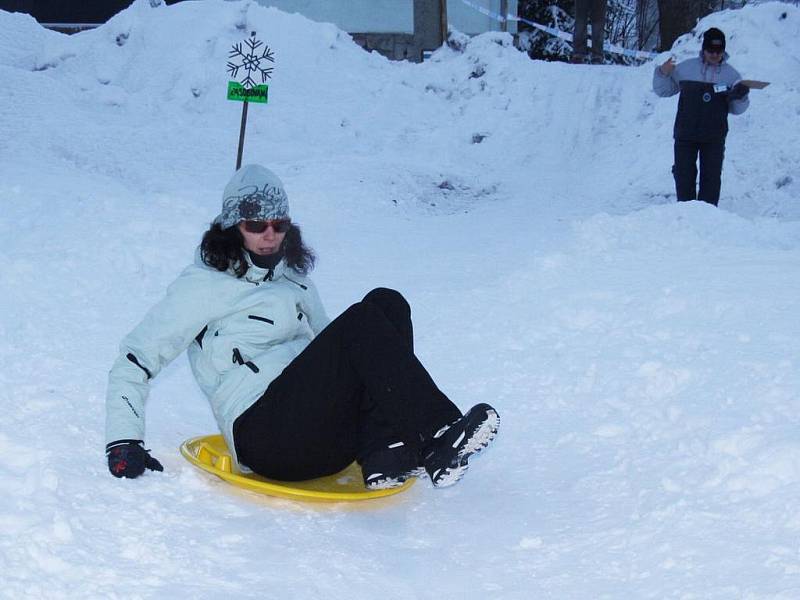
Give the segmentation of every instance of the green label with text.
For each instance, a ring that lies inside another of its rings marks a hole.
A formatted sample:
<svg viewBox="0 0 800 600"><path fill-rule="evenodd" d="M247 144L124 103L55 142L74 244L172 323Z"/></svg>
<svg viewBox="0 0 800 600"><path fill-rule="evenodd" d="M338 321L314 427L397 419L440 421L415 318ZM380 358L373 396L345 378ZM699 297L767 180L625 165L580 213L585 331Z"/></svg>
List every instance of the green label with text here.
<svg viewBox="0 0 800 600"><path fill-rule="evenodd" d="M234 81L229 81L227 99L235 101L245 101L259 103L268 103L268 84L258 85L248 89L239 83Z"/></svg>

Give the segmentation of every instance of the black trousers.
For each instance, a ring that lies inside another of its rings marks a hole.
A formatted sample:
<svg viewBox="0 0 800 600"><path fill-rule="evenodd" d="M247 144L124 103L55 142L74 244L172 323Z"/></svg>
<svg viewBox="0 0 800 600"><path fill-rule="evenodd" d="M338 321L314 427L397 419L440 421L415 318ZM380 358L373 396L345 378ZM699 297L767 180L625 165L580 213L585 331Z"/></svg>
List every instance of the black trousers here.
<svg viewBox="0 0 800 600"><path fill-rule="evenodd" d="M308 479L336 473L356 460L360 460L379 447L402 440L412 451L418 451L437 430L461 416L460 411L439 389L413 352L413 332L408 302L397 291L379 287L334 319L284 370L269 386L260 399L235 421L234 438L239 460L257 473L270 478L289 481Z"/></svg>
<svg viewBox="0 0 800 600"><path fill-rule="evenodd" d="M721 185L721 175L725 146L724 141L716 142L697 142L682 140L675 140L673 173L675 180L677 197L678 201L688 201L698 199L717 206L719 198ZM698 171L697 167L698 155L700 168L699 191L697 189L697 179Z"/></svg>

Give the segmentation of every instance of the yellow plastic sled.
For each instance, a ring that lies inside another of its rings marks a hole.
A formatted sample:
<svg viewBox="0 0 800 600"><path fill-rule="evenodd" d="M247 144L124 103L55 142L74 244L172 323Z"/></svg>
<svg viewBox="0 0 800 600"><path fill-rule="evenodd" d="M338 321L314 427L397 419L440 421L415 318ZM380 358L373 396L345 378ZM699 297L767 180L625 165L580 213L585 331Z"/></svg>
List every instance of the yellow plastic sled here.
<svg viewBox="0 0 800 600"><path fill-rule="evenodd" d="M268 479L252 473L235 472L232 457L222 436L218 435L208 435L187 439L180 447L181 454L190 462L199 468L219 477L232 485L267 495L297 500L330 502L364 500L392 495L406 490L412 486L416 479L410 478L400 487L378 490L369 490L364 487L361 469L355 462L344 470L336 474L306 481L288 482Z"/></svg>

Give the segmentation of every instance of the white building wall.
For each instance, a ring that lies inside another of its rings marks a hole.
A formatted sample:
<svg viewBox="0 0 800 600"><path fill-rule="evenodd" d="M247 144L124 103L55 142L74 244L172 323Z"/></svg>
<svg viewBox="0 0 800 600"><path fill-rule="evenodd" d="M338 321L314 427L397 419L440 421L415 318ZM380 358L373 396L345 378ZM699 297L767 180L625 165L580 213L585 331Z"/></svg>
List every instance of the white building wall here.
<svg viewBox="0 0 800 600"><path fill-rule="evenodd" d="M497 20L481 13L461 0L447 0L447 11L449 27L463 33L472 35L486 32L503 30L503 24ZM500 0L469 0L470 4L475 4L490 12L498 15L502 14L501 5L504 3ZM517 15L517 0L506 0L508 14ZM511 33L517 33L517 21L509 21L505 30Z"/></svg>
<svg viewBox="0 0 800 600"><path fill-rule="evenodd" d="M413 33L413 0L256 0L259 4L276 7L285 12L302 14L312 20L332 23L348 33ZM463 33L472 34L502 30L502 24L469 6L460 0L447 0L447 12L449 26ZM470 0L470 2L497 14L501 13L502 0ZM517 14L517 0L507 0L508 13ZM516 22L509 22L507 31L516 33Z"/></svg>
<svg viewBox="0 0 800 600"><path fill-rule="evenodd" d="M347 33L403 33L412 34L414 29L413 8L413 0L256 0L260 5L273 6L287 13L299 13L315 21L332 23Z"/></svg>

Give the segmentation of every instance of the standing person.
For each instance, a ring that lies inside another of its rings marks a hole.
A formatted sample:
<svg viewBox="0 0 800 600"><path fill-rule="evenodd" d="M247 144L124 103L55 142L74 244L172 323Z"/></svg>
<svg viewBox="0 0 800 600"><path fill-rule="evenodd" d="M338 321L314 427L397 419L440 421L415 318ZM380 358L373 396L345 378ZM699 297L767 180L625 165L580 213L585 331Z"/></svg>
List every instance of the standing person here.
<svg viewBox="0 0 800 600"><path fill-rule="evenodd" d="M727 61L725 33L716 28L711 28L704 33L700 56L683 61L676 66L672 58L654 69L653 89L659 97L668 97L680 93L674 128L674 160L673 171L678 201L701 200L717 206L720 193L721 175L728 124L728 113L741 114L749 107L749 88L742 83L740 74ZM699 191L697 190L698 156L699 160Z"/></svg>
<svg viewBox="0 0 800 600"><path fill-rule="evenodd" d="M575 0L575 19L573 37L573 53L570 62L579 63L584 63L588 60L594 64L604 64L604 53L603 48L606 10L607 4L606 0ZM587 29L590 18L592 35L591 58L589 59L587 47Z"/></svg>
<svg viewBox="0 0 800 600"><path fill-rule="evenodd" d="M186 348L194 376L207 399L238 468L281 480L302 480L334 474L356 460L362 465L365 486L374 489L397 487L410 477L427 473L435 487L454 485L466 471L470 456L486 447L496 434L500 417L488 404L478 404L463 415L436 385L415 355L409 305L398 292L378 287L330 323L313 282L307 277L315 257L303 243L299 227L291 221L285 188L274 173L256 164L240 168L224 189L222 211L203 236L196 260L170 285L165 296L124 339L109 377L106 404L106 450L109 470L116 477L136 478L147 469L161 471L164 467L144 449L145 405L151 379Z"/></svg>

